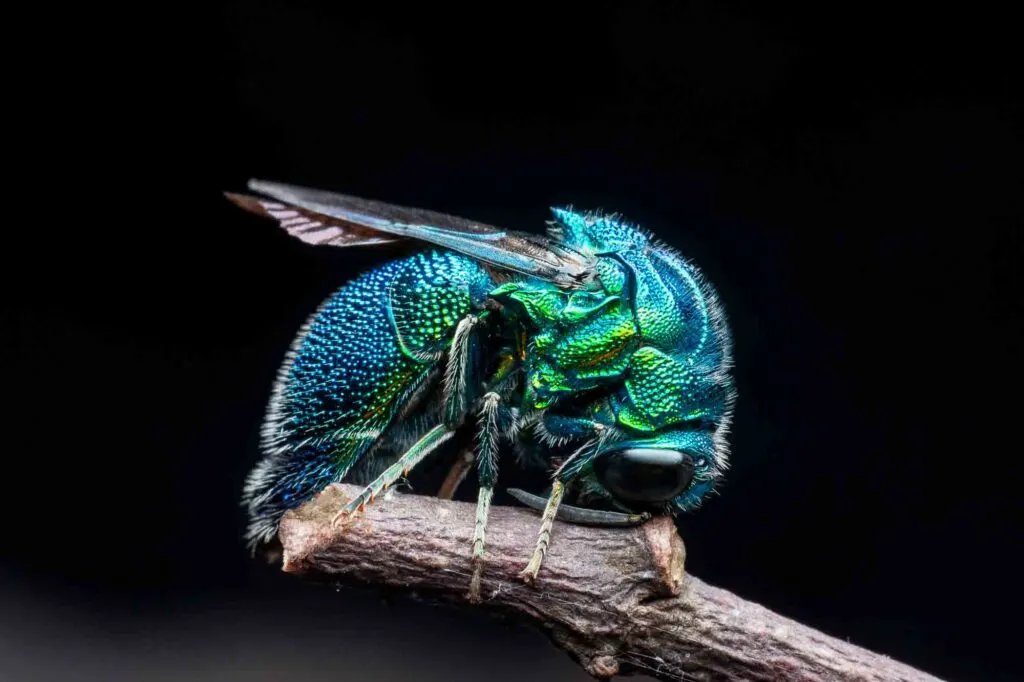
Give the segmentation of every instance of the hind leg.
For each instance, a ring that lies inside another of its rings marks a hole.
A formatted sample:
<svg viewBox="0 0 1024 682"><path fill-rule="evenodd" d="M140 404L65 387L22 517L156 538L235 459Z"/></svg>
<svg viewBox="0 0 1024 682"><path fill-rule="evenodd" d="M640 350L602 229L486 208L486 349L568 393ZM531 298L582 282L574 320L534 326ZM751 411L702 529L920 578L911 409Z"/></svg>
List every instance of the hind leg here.
<svg viewBox="0 0 1024 682"><path fill-rule="evenodd" d="M364 488L362 492L335 516L333 524L357 511L361 511L378 496L397 481L408 473L439 446L451 438L462 423L472 398L475 377L474 352L477 341L473 330L485 316L486 312L479 315L468 315L460 320L456 328L448 355L444 380L443 403L443 422L429 431L407 450L398 460Z"/></svg>
<svg viewBox="0 0 1024 682"><path fill-rule="evenodd" d="M393 464L365 488L336 515L331 524L335 525L344 518L358 511L363 511L368 504L411 470L440 445L452 437L455 432L442 425L438 425L432 429L411 447Z"/></svg>

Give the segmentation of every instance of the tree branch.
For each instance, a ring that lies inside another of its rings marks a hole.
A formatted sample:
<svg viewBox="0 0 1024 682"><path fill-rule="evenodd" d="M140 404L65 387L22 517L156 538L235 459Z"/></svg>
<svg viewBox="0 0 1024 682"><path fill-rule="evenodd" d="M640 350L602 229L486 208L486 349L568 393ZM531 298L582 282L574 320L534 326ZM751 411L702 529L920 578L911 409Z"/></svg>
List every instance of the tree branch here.
<svg viewBox="0 0 1024 682"><path fill-rule="evenodd" d="M534 586L527 586L517 577L531 554L539 526L539 514L522 508L492 507L488 525L481 607L505 615L520 615L542 628L595 678L640 672L662 680L871 681L935 682L934 677L882 656L816 631L684 573L685 548L670 518L656 518L637 528L595 528L556 522L549 551ZM346 528L331 528L331 519L344 502L360 492L356 486L336 485L282 519L279 535L283 551L282 570L312 579L378 585L449 601L467 603L475 505L425 496L393 493L375 502Z"/></svg>

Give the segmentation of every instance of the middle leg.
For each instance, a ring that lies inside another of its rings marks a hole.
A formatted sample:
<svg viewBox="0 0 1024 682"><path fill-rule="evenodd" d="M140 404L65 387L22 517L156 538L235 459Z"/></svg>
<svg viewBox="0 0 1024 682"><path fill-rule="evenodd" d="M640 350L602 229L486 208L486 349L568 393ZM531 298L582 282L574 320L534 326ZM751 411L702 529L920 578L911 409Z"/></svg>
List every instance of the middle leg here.
<svg viewBox="0 0 1024 682"><path fill-rule="evenodd" d="M499 431L498 418L501 397L496 392L489 392L484 397L480 415L480 426L478 434L478 444L477 461L479 485L477 508L475 520L472 561L473 569L469 591L469 599L474 602L480 602L480 587L487 521L495 484L497 480L497 451Z"/></svg>
<svg viewBox="0 0 1024 682"><path fill-rule="evenodd" d="M443 408L444 422L452 429L458 428L462 423L475 397L475 387L473 383L476 378L473 363L473 356L477 340L473 331L485 316L486 312L480 316L470 315L460 321L454 334L444 377L443 390ZM451 499L469 471L475 458L471 448L467 448L457 455L437 494L440 499Z"/></svg>

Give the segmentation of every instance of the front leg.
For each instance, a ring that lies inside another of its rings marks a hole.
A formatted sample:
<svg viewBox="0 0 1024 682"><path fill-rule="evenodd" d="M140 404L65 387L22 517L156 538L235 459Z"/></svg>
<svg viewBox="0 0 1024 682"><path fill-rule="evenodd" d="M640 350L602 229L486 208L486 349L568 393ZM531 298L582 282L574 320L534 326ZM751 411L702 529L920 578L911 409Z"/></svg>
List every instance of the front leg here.
<svg viewBox="0 0 1024 682"><path fill-rule="evenodd" d="M605 443L614 431L602 424L584 418L551 416L545 419L545 427L551 435L563 435L574 437L588 434L592 437L587 441L559 466L552 476L553 480L551 491L543 511L542 520L535 549L526 568L519 575L527 584L535 581L550 542L553 527L566 487L586 465L600 453Z"/></svg>
<svg viewBox="0 0 1024 682"><path fill-rule="evenodd" d="M564 484L557 479L552 485L552 490L543 513L542 522L534 552L526 568L520 573L520 577L527 583L531 583L535 581L549 544L553 523L564 492Z"/></svg>

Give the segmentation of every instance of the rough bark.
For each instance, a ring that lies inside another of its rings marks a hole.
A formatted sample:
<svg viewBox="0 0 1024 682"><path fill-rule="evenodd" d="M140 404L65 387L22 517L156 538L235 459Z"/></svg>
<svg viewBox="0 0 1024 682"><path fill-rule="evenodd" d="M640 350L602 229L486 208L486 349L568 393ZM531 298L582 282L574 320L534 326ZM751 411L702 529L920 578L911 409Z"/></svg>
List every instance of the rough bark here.
<svg viewBox="0 0 1024 682"><path fill-rule="evenodd" d="M551 545L535 585L527 586L517 577L533 551L540 515L524 508L492 507L488 526L481 608L524 617L544 630L594 677L603 678L636 672L665 680L868 681L933 681L937 679L889 658L826 635L684 573L685 547L670 519L655 519L638 528L594 528L555 522ZM317 580L383 586L411 594L465 603L472 569L470 558L476 506L426 496L391 493L373 504L345 528L331 528L331 519L344 502L359 492L355 486L338 485L283 518L280 530L284 571Z"/></svg>

